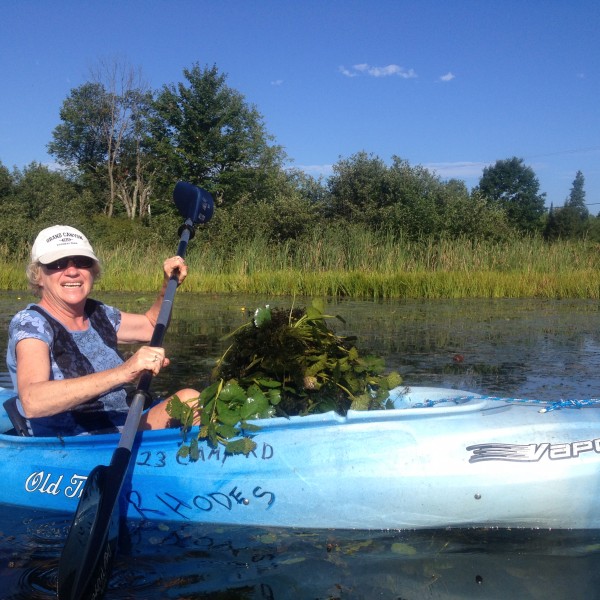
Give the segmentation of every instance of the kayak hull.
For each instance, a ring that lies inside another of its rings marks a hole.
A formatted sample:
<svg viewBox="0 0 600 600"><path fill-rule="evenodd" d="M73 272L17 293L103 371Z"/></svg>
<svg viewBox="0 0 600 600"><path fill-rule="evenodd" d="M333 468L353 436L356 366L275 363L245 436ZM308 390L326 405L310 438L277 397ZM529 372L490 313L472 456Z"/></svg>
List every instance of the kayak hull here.
<svg viewBox="0 0 600 600"><path fill-rule="evenodd" d="M120 501L121 512L131 519L281 527L355 529L409 529L453 527L600 529L600 408L566 409L540 412L540 405L485 398L463 391L416 387L393 390L396 409L381 411L350 411L345 417L333 413L259 421L260 429L254 439L258 447L249 456L225 454L223 449L200 444L198 461L176 456L182 440L180 430L149 431L138 434ZM118 434L64 438L25 438L1 433L0 504L71 513L76 509L87 476L98 464L109 464L119 439ZM0 422L3 431L10 429L5 417Z"/></svg>

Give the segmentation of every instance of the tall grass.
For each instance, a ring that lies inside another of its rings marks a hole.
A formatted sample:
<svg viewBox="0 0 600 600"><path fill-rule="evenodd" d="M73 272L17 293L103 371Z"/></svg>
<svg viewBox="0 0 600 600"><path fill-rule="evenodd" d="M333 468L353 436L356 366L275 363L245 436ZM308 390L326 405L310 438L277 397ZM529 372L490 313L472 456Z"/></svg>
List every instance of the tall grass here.
<svg viewBox="0 0 600 600"><path fill-rule="evenodd" d="M528 237L504 242L474 241L467 239L424 240L420 242L394 239L391 234L354 228L349 231L332 229L314 233L303 239L276 244L261 235L247 241L209 242L200 235L190 246L187 259L191 271L184 288L189 291L226 293L231 292L260 294L270 296L293 294L311 296L345 296L357 298L450 298L487 297L600 298L600 247L584 241L547 243L538 237ZM98 289L126 291L150 291L158 288L162 278L160 264L173 250L164 247L142 248L134 243L115 247L97 247L103 263L103 274L97 285ZM26 286L23 273L24 265L16 265L0 257L0 289L21 289Z"/></svg>
<svg viewBox="0 0 600 600"><path fill-rule="evenodd" d="M203 255L204 269L219 265L216 271L226 274L249 274L261 271L277 271L289 269L302 272L329 272L352 271L394 274L401 272L428 272L519 271L543 273L566 272L582 269L597 269L600 265L600 246L583 242L560 242L549 244L538 237L522 238L504 242L474 241L465 238L436 240L430 239L419 242L396 240L389 234L355 229L350 231L318 232L300 241L276 245L261 237L245 242L234 244L226 258L219 250L215 256L211 247L198 246L191 251L194 256Z"/></svg>

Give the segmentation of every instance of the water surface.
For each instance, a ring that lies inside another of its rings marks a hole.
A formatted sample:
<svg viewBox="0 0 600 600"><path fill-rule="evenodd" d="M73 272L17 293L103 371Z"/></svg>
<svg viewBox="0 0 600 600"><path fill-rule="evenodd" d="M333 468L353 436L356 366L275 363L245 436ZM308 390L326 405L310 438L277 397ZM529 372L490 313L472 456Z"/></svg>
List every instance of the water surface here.
<svg viewBox="0 0 600 600"><path fill-rule="evenodd" d="M272 600L297 599L378 598L394 600L445 599L538 599L596 598L600 587L600 536L599 532L509 531L480 530L379 532L300 531L160 523L156 524L132 524L123 542L106 598L180 599L223 598ZM547 399L600 397L600 304L591 301L485 300L439 301L330 301L329 310L347 321L336 325L337 333L358 335L358 346L385 356L388 367L401 371L406 384L443 386L495 395ZM180 293L176 298L173 319L164 344L174 364L153 381L153 389L161 394L185 386L202 387L209 378L210 370L228 343L222 337L247 320L257 306L267 303L285 308L303 301L239 296L192 295ZM53 598L57 563L70 521L69 517L0 507L0 599ZM6 347L6 326L12 314L31 299L22 293L0 293L0 345ZM127 310L145 310L152 298L133 294L104 294L97 297ZM8 385L5 372L1 372L0 385Z"/></svg>

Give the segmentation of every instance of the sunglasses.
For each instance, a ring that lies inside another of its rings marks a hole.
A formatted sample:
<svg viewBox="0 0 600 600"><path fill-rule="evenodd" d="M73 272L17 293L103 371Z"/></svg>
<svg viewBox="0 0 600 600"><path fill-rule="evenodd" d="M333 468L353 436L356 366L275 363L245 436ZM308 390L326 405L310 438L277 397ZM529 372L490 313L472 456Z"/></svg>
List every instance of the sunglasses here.
<svg viewBox="0 0 600 600"><path fill-rule="evenodd" d="M71 262L78 269L88 269L93 267L96 261L90 257L82 256L68 256L44 265L43 267L51 271L55 271L66 270Z"/></svg>

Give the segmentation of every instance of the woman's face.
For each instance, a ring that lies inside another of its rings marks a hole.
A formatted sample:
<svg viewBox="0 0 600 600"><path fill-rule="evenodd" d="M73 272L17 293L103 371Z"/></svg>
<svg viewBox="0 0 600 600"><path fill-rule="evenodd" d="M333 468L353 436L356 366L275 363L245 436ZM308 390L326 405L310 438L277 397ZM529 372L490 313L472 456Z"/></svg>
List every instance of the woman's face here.
<svg viewBox="0 0 600 600"><path fill-rule="evenodd" d="M44 300L61 304L74 305L85 302L93 287L95 261L83 260L87 257L69 257L48 265L42 265L40 276L41 295Z"/></svg>

